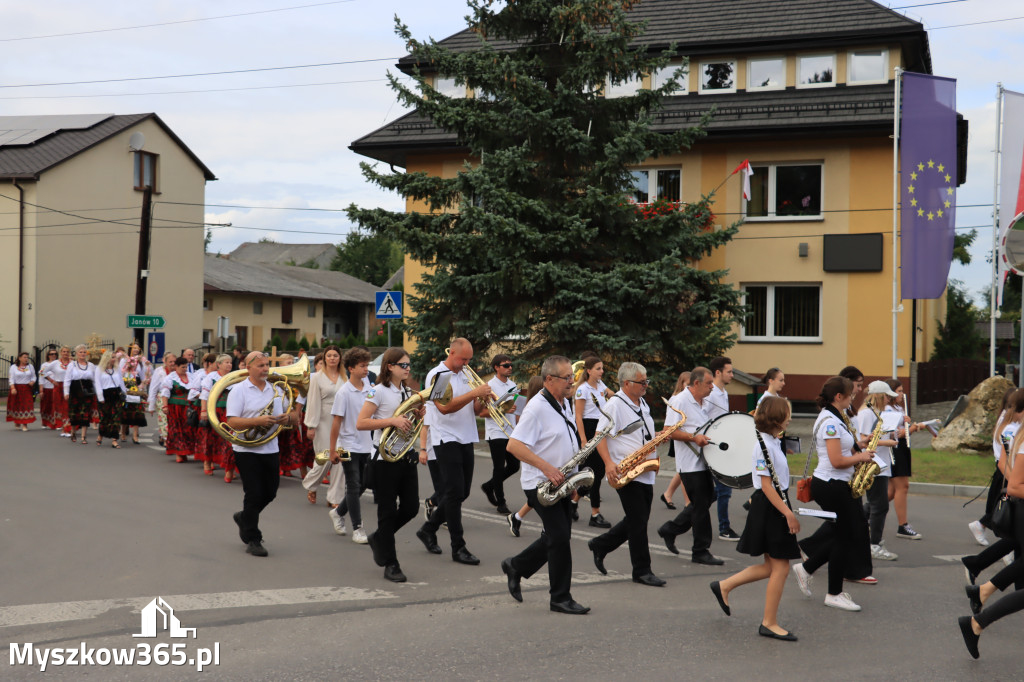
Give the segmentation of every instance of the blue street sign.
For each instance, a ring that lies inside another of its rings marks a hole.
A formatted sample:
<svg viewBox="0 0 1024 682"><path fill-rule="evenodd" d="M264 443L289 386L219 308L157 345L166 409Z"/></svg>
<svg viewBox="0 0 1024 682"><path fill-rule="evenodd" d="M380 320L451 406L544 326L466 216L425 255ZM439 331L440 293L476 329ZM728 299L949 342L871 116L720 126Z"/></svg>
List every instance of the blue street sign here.
<svg viewBox="0 0 1024 682"><path fill-rule="evenodd" d="M403 316L403 307L402 292L396 291L379 291L375 293L375 317L378 319L401 319Z"/></svg>
<svg viewBox="0 0 1024 682"><path fill-rule="evenodd" d="M165 332L149 332L147 344L147 356L152 363L158 363L162 362L162 358L165 351Z"/></svg>

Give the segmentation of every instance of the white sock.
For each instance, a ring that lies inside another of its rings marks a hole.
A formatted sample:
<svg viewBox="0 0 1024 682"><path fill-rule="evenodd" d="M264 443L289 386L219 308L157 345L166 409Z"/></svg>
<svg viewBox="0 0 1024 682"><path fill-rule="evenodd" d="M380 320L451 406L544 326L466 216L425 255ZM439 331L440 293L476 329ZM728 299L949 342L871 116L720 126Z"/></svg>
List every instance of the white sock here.
<svg viewBox="0 0 1024 682"><path fill-rule="evenodd" d="M518 520L522 521L523 520L519 512L514 513L514 517Z"/></svg>

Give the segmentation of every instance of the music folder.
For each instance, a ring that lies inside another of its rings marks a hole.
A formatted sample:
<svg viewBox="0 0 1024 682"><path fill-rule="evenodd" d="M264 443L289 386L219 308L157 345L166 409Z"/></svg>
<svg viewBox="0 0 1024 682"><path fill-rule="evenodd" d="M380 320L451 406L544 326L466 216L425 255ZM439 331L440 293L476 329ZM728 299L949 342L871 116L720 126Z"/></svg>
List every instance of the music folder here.
<svg viewBox="0 0 1024 682"><path fill-rule="evenodd" d="M444 395L450 383L452 377L452 373L444 372L435 375L429 398L430 401L440 400Z"/></svg>

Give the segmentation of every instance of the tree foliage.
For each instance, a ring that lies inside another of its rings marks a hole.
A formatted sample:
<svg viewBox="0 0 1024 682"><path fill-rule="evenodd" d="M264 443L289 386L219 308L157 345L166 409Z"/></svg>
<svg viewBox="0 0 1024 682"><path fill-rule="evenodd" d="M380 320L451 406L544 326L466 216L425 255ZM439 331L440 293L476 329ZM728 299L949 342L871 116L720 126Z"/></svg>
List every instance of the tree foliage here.
<svg viewBox="0 0 1024 682"><path fill-rule="evenodd" d="M952 279L947 288L947 307L945 323L940 325L935 341L931 360L948 359L984 359L986 355L985 341L976 328L976 324L981 318L961 282Z"/></svg>
<svg viewBox="0 0 1024 682"><path fill-rule="evenodd" d="M649 158L681 153L703 134L702 128L655 128L663 98L678 87L683 69L653 91L644 89L628 97L606 98L600 94L609 79L615 85L667 66L675 50L651 54L641 44L644 25L627 14L635 2L600 0L524 0L499 9L493 0L469 0L469 27L480 40L475 50L454 53L434 41L417 41L399 21L396 30L418 63L471 88L476 98L448 98L430 87L423 72L414 71L415 89L390 79L400 101L457 136L471 158L453 178L420 173L381 172L363 163L363 173L370 182L427 206L424 212L399 213L351 206L349 217L368 230L398 241L430 270L408 295L408 330L417 342L416 360L420 367L436 362L455 335L470 338L480 361L501 349L530 367L554 352L574 358L584 349L594 349L617 365L625 360L642 362L662 387L680 370L720 354L733 343L731 325L741 310L737 291L721 282L724 271L699 270L697 262L728 241L735 230L708 230L710 196L661 215L645 217L625 198L632 185L631 170Z"/></svg>
<svg viewBox="0 0 1024 682"><path fill-rule="evenodd" d="M345 240L336 246L337 252L330 265L331 270L339 271L380 287L402 266L404 257L401 246L394 241L383 236L373 234L360 230L353 230L347 235Z"/></svg>

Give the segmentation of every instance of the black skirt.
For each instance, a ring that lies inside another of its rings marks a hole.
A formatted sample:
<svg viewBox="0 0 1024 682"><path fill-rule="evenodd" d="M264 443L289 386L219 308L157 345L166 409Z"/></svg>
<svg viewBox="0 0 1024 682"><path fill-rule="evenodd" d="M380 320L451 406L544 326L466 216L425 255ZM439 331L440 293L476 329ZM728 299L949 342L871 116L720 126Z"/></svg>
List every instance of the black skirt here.
<svg viewBox="0 0 1024 682"><path fill-rule="evenodd" d="M893 450L893 454L892 477L910 477L912 474L911 461L911 451L905 437L898 440L898 444Z"/></svg>
<svg viewBox="0 0 1024 682"><path fill-rule="evenodd" d="M800 552L795 535L791 534L785 517L768 500L762 490L758 489L752 495L745 526L737 546L738 552L754 556L761 556L765 554L775 559L794 560L800 559Z"/></svg>

